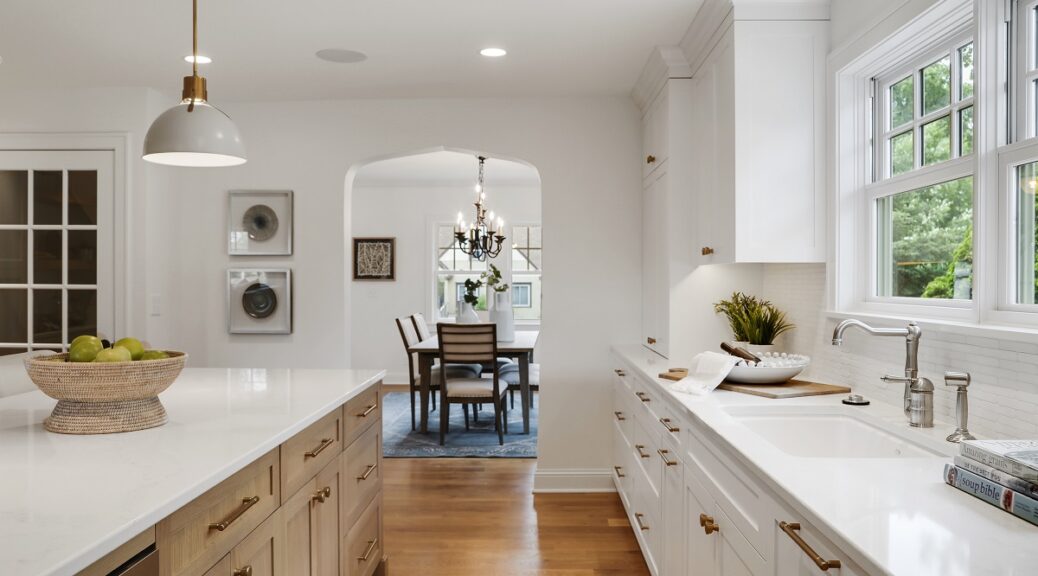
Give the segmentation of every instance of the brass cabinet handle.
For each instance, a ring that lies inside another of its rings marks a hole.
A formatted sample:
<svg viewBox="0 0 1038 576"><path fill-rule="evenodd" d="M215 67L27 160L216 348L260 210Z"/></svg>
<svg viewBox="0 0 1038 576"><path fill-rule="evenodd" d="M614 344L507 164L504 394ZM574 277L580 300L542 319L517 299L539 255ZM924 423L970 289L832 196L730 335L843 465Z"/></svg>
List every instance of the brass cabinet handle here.
<svg viewBox="0 0 1038 576"><path fill-rule="evenodd" d="M680 428L676 426L671 426L671 418L660 418L659 420L669 432L674 433L679 432Z"/></svg>
<svg viewBox="0 0 1038 576"><path fill-rule="evenodd" d="M797 545L816 565L822 571L827 571L831 568L840 568L842 563L838 560L825 560L818 554L813 549L806 541L802 539L798 532L801 528L800 523L788 523L782 520L779 524L780 529L788 535Z"/></svg>
<svg viewBox="0 0 1038 576"><path fill-rule="evenodd" d="M635 448L641 458L646 459L651 457L651 454L643 452L643 449L646 447L643 445L637 444L639 445L635 445Z"/></svg>
<svg viewBox="0 0 1038 576"><path fill-rule="evenodd" d="M367 479L375 470L377 468L377 464L371 464L366 467L365 472L360 476L356 478L358 481L363 481Z"/></svg>
<svg viewBox="0 0 1038 576"><path fill-rule="evenodd" d="M651 337L647 337L647 344L652 345L656 344L657 342L657 340L655 338Z"/></svg>
<svg viewBox="0 0 1038 576"><path fill-rule="evenodd" d="M614 470L616 474L619 478L623 478L627 476L622 472L623 468L620 466L614 466Z"/></svg>
<svg viewBox="0 0 1038 576"><path fill-rule="evenodd" d="M635 393L636 396L643 402L650 402L651 398L648 397L646 393L640 391Z"/></svg>
<svg viewBox="0 0 1038 576"><path fill-rule="evenodd" d="M712 247L702 247L701 250L701 255L705 256L712 255L716 252L715 251Z"/></svg>
<svg viewBox="0 0 1038 576"><path fill-rule="evenodd" d="M331 495L331 486L327 486L322 489L314 493L311 497L311 501L315 501L319 503L324 503Z"/></svg>
<svg viewBox="0 0 1038 576"><path fill-rule="evenodd" d="M714 517L701 513L699 521L701 527L703 527L706 534L709 535L715 532L719 532L719 528L715 522Z"/></svg>
<svg viewBox="0 0 1038 576"><path fill-rule="evenodd" d="M639 513L635 513L635 518L638 526L640 530L645 531L649 530L651 528L644 524L642 520L645 514Z"/></svg>
<svg viewBox="0 0 1038 576"><path fill-rule="evenodd" d="M234 571L232 576L252 576L253 571L251 565L246 565L245 567L238 569Z"/></svg>
<svg viewBox="0 0 1038 576"><path fill-rule="evenodd" d="M668 460L666 456L669 452L669 450L663 449L658 449L657 452L661 457L665 465L669 467L671 466L675 466L679 463L675 459L674 461Z"/></svg>
<svg viewBox="0 0 1038 576"><path fill-rule="evenodd" d="M615 411L614 414L617 420L620 421L625 421L626 419L624 416L622 411Z"/></svg>
<svg viewBox="0 0 1038 576"><path fill-rule="evenodd" d="M259 496L254 496L247 498L243 498L241 505L222 521L215 523L211 523L208 525L209 529L214 529L220 531L226 530L229 526L254 505L259 502L260 498Z"/></svg>
<svg viewBox="0 0 1038 576"><path fill-rule="evenodd" d="M623 377L625 376L625 371L621 369L615 369L614 371L618 376Z"/></svg>
<svg viewBox="0 0 1038 576"><path fill-rule="evenodd" d="M361 418L365 418L373 411L377 408L377 403L376 403L369 406L361 413L356 414L356 417Z"/></svg>
<svg viewBox="0 0 1038 576"><path fill-rule="evenodd" d="M377 537L372 540L368 541L368 546L365 552L362 556L357 557L357 561L364 562L368 561L370 556L373 552L377 546L378 542L378 538Z"/></svg>
<svg viewBox="0 0 1038 576"><path fill-rule="evenodd" d="M315 458L328 447L335 442L335 438L323 438L319 446L305 453L304 454L304 460L308 458Z"/></svg>

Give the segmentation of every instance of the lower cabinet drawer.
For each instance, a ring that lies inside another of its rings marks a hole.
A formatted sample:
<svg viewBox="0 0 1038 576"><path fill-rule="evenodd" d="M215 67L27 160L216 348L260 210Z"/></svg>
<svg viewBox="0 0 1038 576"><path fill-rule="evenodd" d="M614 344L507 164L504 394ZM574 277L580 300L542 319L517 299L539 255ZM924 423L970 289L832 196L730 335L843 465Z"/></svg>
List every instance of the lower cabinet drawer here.
<svg viewBox="0 0 1038 576"><path fill-rule="evenodd" d="M342 411L337 409L295 435L281 445L281 463L282 491L286 496L294 493L341 453L343 446L341 442L341 425Z"/></svg>
<svg viewBox="0 0 1038 576"><path fill-rule="evenodd" d="M346 403L343 412L343 446L348 446L374 422L380 420L381 413L380 396L381 384L376 384Z"/></svg>
<svg viewBox="0 0 1038 576"><path fill-rule="evenodd" d="M382 533L381 518L381 495L378 495L369 505L346 535L342 546L343 556L341 564L343 576L369 576L375 572L379 565L383 555L381 537Z"/></svg>
<svg viewBox="0 0 1038 576"><path fill-rule="evenodd" d="M281 499L280 488L279 449L274 449L161 521L156 527L156 545L160 551L161 576L192 576L203 573L216 563L278 508Z"/></svg>
<svg viewBox="0 0 1038 576"><path fill-rule="evenodd" d="M347 448L342 457L341 490L342 499L341 518L343 529L348 529L356 520L381 487L380 457L381 453L381 425L377 424L370 427L352 444Z"/></svg>
<svg viewBox="0 0 1038 576"><path fill-rule="evenodd" d="M633 447L641 468L648 480L649 488L658 500L660 493L662 478L662 462L658 451L660 447L658 424L653 425L653 421L649 421L640 413L636 420L633 430Z"/></svg>

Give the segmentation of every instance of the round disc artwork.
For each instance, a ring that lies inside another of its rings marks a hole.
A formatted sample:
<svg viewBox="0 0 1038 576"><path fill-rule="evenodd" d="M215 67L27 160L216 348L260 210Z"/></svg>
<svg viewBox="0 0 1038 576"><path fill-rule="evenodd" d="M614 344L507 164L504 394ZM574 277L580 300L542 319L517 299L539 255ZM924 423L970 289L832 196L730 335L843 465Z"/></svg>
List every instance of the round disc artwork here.
<svg viewBox="0 0 1038 576"><path fill-rule="evenodd" d="M275 291L268 285L261 283L254 283L246 288L242 296L242 305L245 312L252 318L261 319L271 316L277 308L277 297Z"/></svg>
<svg viewBox="0 0 1038 576"><path fill-rule="evenodd" d="M258 204L252 206L246 210L243 216L242 224L250 239L256 241L266 241L273 237L277 231L278 227L278 217L274 210L266 205Z"/></svg>

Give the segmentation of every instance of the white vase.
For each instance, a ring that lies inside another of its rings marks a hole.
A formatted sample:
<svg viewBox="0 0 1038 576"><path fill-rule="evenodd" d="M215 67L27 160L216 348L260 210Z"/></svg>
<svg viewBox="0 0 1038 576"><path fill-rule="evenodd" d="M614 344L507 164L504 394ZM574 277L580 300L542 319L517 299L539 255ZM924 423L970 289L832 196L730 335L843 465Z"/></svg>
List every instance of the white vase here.
<svg viewBox="0 0 1038 576"><path fill-rule="evenodd" d="M481 322L472 304L459 300L458 303L458 315L457 313L456 323L463 324L473 324Z"/></svg>
<svg viewBox="0 0 1038 576"><path fill-rule="evenodd" d="M500 342L511 342L515 340L514 329L514 312L511 303L510 294L507 290L502 292L494 292L494 302L493 307L490 313L490 319L497 327L497 340Z"/></svg>

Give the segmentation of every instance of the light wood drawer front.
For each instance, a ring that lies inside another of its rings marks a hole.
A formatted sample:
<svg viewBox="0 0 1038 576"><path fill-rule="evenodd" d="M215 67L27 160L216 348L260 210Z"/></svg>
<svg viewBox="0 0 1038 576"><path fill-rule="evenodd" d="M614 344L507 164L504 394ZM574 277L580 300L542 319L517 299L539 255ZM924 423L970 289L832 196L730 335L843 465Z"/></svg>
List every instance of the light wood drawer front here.
<svg viewBox="0 0 1038 576"><path fill-rule="evenodd" d="M342 484L342 518L344 530L349 529L381 487L381 424L376 420L376 425L369 427L354 443L349 446L343 455L341 480Z"/></svg>
<svg viewBox="0 0 1038 576"><path fill-rule="evenodd" d="M343 445L341 441L341 423L342 411L334 410L327 415L286 441L281 446L281 474L283 495L293 495L301 487L341 453Z"/></svg>
<svg viewBox="0 0 1038 576"><path fill-rule="evenodd" d="M232 576L289 576L286 572L284 566L284 526L279 509L236 546L232 549L230 556L231 572Z"/></svg>
<svg viewBox="0 0 1038 576"><path fill-rule="evenodd" d="M280 503L279 450L274 449L161 521L156 528L156 543L160 553L160 576L198 575L213 566L239 542L277 509Z"/></svg>
<svg viewBox="0 0 1038 576"><path fill-rule="evenodd" d="M343 418L344 424L343 445L347 447L373 422L380 419L381 413L381 406L379 393L382 383L378 383L345 404Z"/></svg>
<svg viewBox="0 0 1038 576"><path fill-rule="evenodd" d="M369 576L374 573L378 566L382 557L381 526L381 497L376 497L345 536L342 563L344 576Z"/></svg>
<svg viewBox="0 0 1038 576"><path fill-rule="evenodd" d="M203 576L231 576L231 572L230 555L228 554L222 558L219 562L207 571Z"/></svg>

